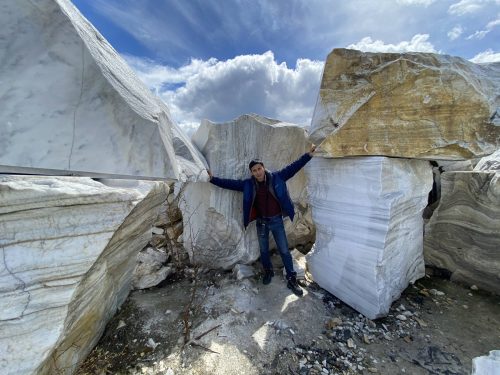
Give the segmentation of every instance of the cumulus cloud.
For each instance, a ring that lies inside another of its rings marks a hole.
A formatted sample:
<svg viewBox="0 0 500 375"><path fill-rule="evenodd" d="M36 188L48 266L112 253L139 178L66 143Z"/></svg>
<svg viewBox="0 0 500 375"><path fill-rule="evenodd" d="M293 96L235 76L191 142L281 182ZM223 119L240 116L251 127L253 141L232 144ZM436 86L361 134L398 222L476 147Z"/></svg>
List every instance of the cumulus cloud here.
<svg viewBox="0 0 500 375"><path fill-rule="evenodd" d="M455 40L460 37L464 30L463 29L459 24L458 26L456 26L447 33L448 38L452 41Z"/></svg>
<svg viewBox="0 0 500 375"><path fill-rule="evenodd" d="M426 7L430 5L436 1L437 0L397 0L398 5L399 4L406 5L422 5Z"/></svg>
<svg viewBox="0 0 500 375"><path fill-rule="evenodd" d="M395 53L408 52L430 52L435 53L437 52L432 44L428 40L430 35L426 34L415 34L410 41L403 41L397 44L386 44L380 40L373 41L370 36L363 38L357 43L349 45L347 48L360 50L366 52L391 52Z"/></svg>
<svg viewBox="0 0 500 375"><path fill-rule="evenodd" d="M174 118L188 133L192 132L204 118L218 122L231 120L244 113L254 113L305 126L309 125L317 95L324 63L307 59L298 59L294 69L289 68L285 63L277 63L272 51L256 55L244 55L223 61L212 59L205 61L193 60L188 64L177 69L160 65L137 57L125 56L129 63L136 71L141 79L167 103Z"/></svg>
<svg viewBox="0 0 500 375"><path fill-rule="evenodd" d="M480 53L473 57L470 61L476 63L485 63L496 62L500 62L500 53L496 53L491 49L489 49L485 51Z"/></svg>

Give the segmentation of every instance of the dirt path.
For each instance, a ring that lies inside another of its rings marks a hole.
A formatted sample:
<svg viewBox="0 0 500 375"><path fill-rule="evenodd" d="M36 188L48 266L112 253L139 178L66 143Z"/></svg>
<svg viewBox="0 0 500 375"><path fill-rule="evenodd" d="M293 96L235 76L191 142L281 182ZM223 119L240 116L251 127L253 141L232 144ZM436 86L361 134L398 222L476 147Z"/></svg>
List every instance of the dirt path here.
<svg viewBox="0 0 500 375"><path fill-rule="evenodd" d="M208 272L197 277L196 298L191 302L193 279L171 280L161 287L132 293L120 311L108 325L105 334L79 370L78 374L356 374L470 374L473 357L485 355L491 350L500 348L500 297L472 290L440 278L424 278L407 288L400 299L394 303L390 313L386 318L370 321L313 283L308 285L304 297L298 298L289 291L281 277L275 277L270 285L264 287L257 277L240 281L234 279L230 273ZM203 335L188 346L183 346L186 327L189 323L190 339Z"/></svg>

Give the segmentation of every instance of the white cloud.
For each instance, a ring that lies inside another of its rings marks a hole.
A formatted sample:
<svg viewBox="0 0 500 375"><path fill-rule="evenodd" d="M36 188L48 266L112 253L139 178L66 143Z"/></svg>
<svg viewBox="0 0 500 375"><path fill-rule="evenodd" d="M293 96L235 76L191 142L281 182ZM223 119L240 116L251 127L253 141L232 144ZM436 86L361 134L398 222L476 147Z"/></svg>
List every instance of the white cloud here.
<svg viewBox="0 0 500 375"><path fill-rule="evenodd" d="M360 50L366 52L391 52L395 53L406 52L430 52L435 53L437 52L431 42L428 42L429 36L428 34L417 34L409 41L403 41L397 44L386 44L380 40L373 41L370 37L366 37L357 43L349 45L347 48Z"/></svg>
<svg viewBox="0 0 500 375"><path fill-rule="evenodd" d="M458 16L462 16L466 14L472 13L476 13L489 3L495 2L493 3L500 4L500 0L462 0L457 3L451 5L448 9L448 13L452 15Z"/></svg>
<svg viewBox="0 0 500 375"><path fill-rule="evenodd" d="M460 37L464 30L463 29L459 24L458 26L456 26L447 33L448 38L452 41L455 40Z"/></svg>
<svg viewBox="0 0 500 375"><path fill-rule="evenodd" d="M397 0L398 5L399 4L406 5L422 5L426 7L430 5L436 1L437 0Z"/></svg>
<svg viewBox="0 0 500 375"><path fill-rule="evenodd" d="M126 56L127 61L136 71L141 79L167 103L174 118L188 133L192 132L204 118L214 121L227 121L246 113L254 113L305 126L309 125L317 95L324 63L305 59L298 59L295 69L289 69L285 63L277 64L271 51L258 55L243 55L224 61L213 59L207 61L193 60L188 64L177 69L160 65L134 57Z"/></svg>
<svg viewBox="0 0 500 375"><path fill-rule="evenodd" d="M489 49L485 51L478 54L471 59L470 58L470 62L479 63L500 62L500 53L495 53L493 50Z"/></svg>
<svg viewBox="0 0 500 375"><path fill-rule="evenodd" d="M469 35L466 39L468 40L475 39L479 40L484 38L488 33L492 31L495 27L500 25L500 17L492 21L490 21L485 27L485 29L476 31L474 34Z"/></svg>

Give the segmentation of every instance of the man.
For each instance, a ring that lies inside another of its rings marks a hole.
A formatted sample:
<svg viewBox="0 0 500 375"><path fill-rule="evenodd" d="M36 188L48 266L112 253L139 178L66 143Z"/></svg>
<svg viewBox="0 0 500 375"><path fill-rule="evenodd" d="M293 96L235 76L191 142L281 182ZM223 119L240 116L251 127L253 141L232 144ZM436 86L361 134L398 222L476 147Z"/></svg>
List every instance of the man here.
<svg viewBox="0 0 500 375"><path fill-rule="evenodd" d="M211 183L219 187L243 192L243 223L246 228L251 221L256 220L257 233L259 242L261 262L264 270L263 283L266 285L270 283L274 274L269 251L269 232L272 232L286 271L287 287L298 296L302 296L303 292L297 282L291 255L288 248L288 244L282 217L287 215L292 221L294 216L294 207L288 192L286 181L295 175L312 157L316 148L313 144L310 150L294 162L282 169L272 173L266 170L262 161L257 159L252 160L249 164L249 168L252 175L250 178L242 180L224 179L213 176L209 170L208 171Z"/></svg>

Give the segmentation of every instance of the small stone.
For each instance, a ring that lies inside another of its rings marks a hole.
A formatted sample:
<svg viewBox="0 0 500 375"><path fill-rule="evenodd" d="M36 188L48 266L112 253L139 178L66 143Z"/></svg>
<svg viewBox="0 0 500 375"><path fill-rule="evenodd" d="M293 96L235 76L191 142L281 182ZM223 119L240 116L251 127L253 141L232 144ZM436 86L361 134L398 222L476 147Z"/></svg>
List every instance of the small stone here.
<svg viewBox="0 0 500 375"><path fill-rule="evenodd" d="M468 296L472 297L473 295L473 294L469 292L468 295Z"/></svg>
<svg viewBox="0 0 500 375"><path fill-rule="evenodd" d="M463 305L461 306L465 309L468 309L468 305Z"/></svg>
<svg viewBox="0 0 500 375"><path fill-rule="evenodd" d="M158 235L163 235L165 231L164 230L164 229L156 227L153 227L152 229L152 233Z"/></svg>
<svg viewBox="0 0 500 375"><path fill-rule="evenodd" d="M116 329L119 329L126 326L125 322L122 320L120 320Z"/></svg>
<svg viewBox="0 0 500 375"><path fill-rule="evenodd" d="M414 317L414 318L418 323L421 327L426 327L428 326L426 322L421 319L417 317Z"/></svg>
<svg viewBox="0 0 500 375"><path fill-rule="evenodd" d="M407 310L403 312L402 315L405 315L403 316L409 317L413 315L414 314L410 311Z"/></svg>
<svg viewBox="0 0 500 375"><path fill-rule="evenodd" d="M432 295L437 296L444 296L445 294L444 292L434 289L430 289L429 291Z"/></svg>
<svg viewBox="0 0 500 375"><path fill-rule="evenodd" d="M342 324L342 320L339 318L332 318L327 321L326 326L328 329L332 329L341 324Z"/></svg>
<svg viewBox="0 0 500 375"><path fill-rule="evenodd" d="M355 346L354 342L352 338L349 338L347 341L347 346L350 348L355 348Z"/></svg>
<svg viewBox="0 0 500 375"><path fill-rule="evenodd" d="M366 344L370 344L371 343L369 338L368 335L364 334L363 335L363 340Z"/></svg>
<svg viewBox="0 0 500 375"><path fill-rule="evenodd" d="M412 342L412 340L410 336L406 336L403 338L405 342L410 343Z"/></svg>
<svg viewBox="0 0 500 375"><path fill-rule="evenodd" d="M400 315L402 314L396 316L396 317L398 320L405 321L407 320L407 317L404 315Z"/></svg>
<svg viewBox="0 0 500 375"><path fill-rule="evenodd" d="M378 369L374 367L370 367L369 369L368 367L368 371L372 373L377 373L378 371Z"/></svg>
<svg viewBox="0 0 500 375"><path fill-rule="evenodd" d="M420 289L419 294L424 296L426 297L429 297L429 295L428 291L424 289L425 290L421 290Z"/></svg>
<svg viewBox="0 0 500 375"><path fill-rule="evenodd" d="M476 285L472 285L470 288L470 289L475 291L479 290L479 289Z"/></svg>

